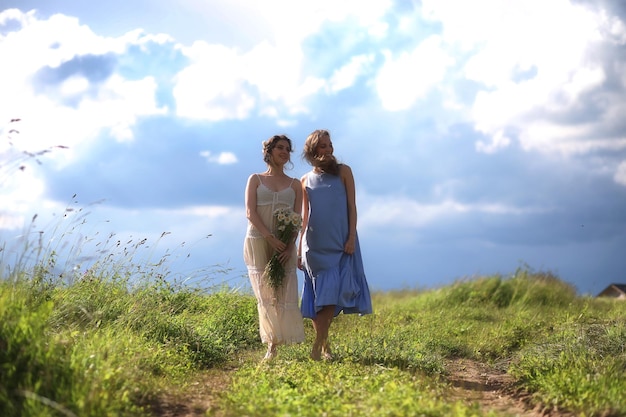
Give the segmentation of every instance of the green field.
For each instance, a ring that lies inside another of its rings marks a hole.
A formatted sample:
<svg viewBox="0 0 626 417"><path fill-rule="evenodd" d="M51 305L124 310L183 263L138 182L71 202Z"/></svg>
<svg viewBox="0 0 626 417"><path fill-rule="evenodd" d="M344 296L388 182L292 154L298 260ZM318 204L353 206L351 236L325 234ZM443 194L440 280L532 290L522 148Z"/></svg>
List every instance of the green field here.
<svg viewBox="0 0 626 417"><path fill-rule="evenodd" d="M466 359L507 376L507 393L525 399L525 407L583 416L626 416L626 302L577 296L575 290L552 274L521 269L510 276L479 277L429 291L410 290L372 294L375 313L364 317L339 315L331 329L333 360L314 363L308 357L314 331L306 321L307 341L300 345L280 347L278 359L262 363L263 349L258 336L255 299L249 294L224 288L204 291L168 282L157 274L131 283L126 275L95 267L76 280L58 280L42 262L38 268L7 272L0 282L0 416L169 416L180 415L261 416L497 416L516 415L486 402L462 397L451 382L452 364Z"/></svg>

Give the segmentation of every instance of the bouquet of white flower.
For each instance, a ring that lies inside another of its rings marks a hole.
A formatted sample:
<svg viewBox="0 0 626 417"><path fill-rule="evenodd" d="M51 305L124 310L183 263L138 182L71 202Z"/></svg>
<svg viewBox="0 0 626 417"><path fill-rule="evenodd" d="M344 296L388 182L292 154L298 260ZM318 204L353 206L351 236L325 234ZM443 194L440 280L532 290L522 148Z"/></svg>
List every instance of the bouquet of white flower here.
<svg viewBox="0 0 626 417"><path fill-rule="evenodd" d="M282 208L274 211L273 215L275 222L275 235L278 239L287 244L293 239L302 226L302 218L299 214L288 208ZM285 273L284 265L280 261L278 257L279 253L274 253L270 260L266 266L265 271L269 284L273 289L282 286Z"/></svg>

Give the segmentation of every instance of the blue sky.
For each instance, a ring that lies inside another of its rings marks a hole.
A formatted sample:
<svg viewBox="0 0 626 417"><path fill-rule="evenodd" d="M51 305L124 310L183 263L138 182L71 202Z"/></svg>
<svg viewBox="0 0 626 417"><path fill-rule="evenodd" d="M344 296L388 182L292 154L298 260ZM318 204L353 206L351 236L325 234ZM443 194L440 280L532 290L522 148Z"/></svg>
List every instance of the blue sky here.
<svg viewBox="0 0 626 417"><path fill-rule="evenodd" d="M106 2L3 0L0 10L0 153L3 159L0 223L6 265L34 214L38 214L37 227L53 240L66 233L75 240L59 263L80 270L88 268L107 241L146 242L148 260L169 258L172 275L203 283L227 282L236 286L246 284L241 244L245 233L244 188L249 173L264 171L260 142L275 134L288 134L295 142L292 176L299 177L309 169L299 157L306 134L318 128L330 129L338 158L352 167L357 183L358 225L367 276L373 290L435 287L475 276L512 273L520 267L553 272L585 294L596 294L613 282L626 282L626 7L620 1L458 0L313 2L221 0L148 0ZM7 163L27 151L34 152L58 145L67 146L27 161L23 171Z"/></svg>

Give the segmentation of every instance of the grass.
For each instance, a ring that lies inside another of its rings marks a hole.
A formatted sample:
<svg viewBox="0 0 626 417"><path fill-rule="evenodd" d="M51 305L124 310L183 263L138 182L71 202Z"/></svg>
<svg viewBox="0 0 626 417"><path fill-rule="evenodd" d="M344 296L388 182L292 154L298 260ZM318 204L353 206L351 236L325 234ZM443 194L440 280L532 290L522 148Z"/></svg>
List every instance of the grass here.
<svg viewBox="0 0 626 417"><path fill-rule="evenodd" d="M261 363L262 348L259 338L256 301L250 293L225 287L199 288L173 280L163 259L155 262L137 254L147 246L144 241L127 241L125 246L110 236L91 262L77 270L70 254L84 255L84 238L74 239L76 225L84 225L85 215L73 209L51 233L60 239L48 238L47 232L26 233L13 252L0 247L0 416L154 416L171 397L183 402L193 383L209 372L223 375L217 393L206 387L213 400L206 415L233 416L394 416L407 415L442 416L505 416L504 412L451 395L447 362L463 357L507 371L514 380L514 388L528 393L533 404L582 416L617 416L626 414L626 302L580 297L572 287L550 273L520 269L510 276L480 277L433 290L380 293L373 294L374 314L362 317L341 314L331 325L332 362L313 362L308 359L313 333L310 321L306 321L307 343L281 347L276 361ZM234 363L235 371L224 369Z"/></svg>
<svg viewBox="0 0 626 417"><path fill-rule="evenodd" d="M553 275L520 270L513 277L486 277L426 292L375 295L376 313L371 317L341 316L333 325L335 361L331 364L317 364L306 361L306 349L290 348L283 362L262 366L252 363L239 371L230 390L224 394L228 415L343 415L370 415L383 416L406 415L490 415L493 411L476 409L475 404L449 400L446 383L445 359L468 358L498 366L504 365L517 381L517 388L532 392L532 402L551 408L555 407L580 415L624 415L626 409L626 302L577 297L573 289Z"/></svg>
<svg viewBox="0 0 626 417"><path fill-rule="evenodd" d="M215 415L244 416L292 415L307 416L395 415L462 416L503 415L470 402L450 399L445 360L466 358L505 367L515 379L517 388L531 392L533 402L587 416L623 415L626 411L626 302L578 297L566 283L551 275L521 270L509 278L494 276L459 282L436 290L374 294L375 313L368 316L338 316L331 329L334 358L330 363L307 360L313 332L307 320L307 344L281 347L279 359L268 363L260 362L256 304L251 294L223 289L208 292L176 285L157 277L132 286L125 277L103 276L94 271L71 284L56 282L41 271L0 281L0 416L55 416L152 415L152 407L168 390L183 386L208 369L216 369L236 357L245 357L212 408Z"/></svg>

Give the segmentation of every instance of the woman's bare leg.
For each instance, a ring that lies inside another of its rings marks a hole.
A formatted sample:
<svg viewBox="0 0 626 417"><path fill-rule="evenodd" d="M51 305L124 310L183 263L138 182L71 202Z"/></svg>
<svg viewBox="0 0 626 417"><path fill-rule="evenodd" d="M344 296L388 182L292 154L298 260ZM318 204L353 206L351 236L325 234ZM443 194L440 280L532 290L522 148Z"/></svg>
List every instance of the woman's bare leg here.
<svg viewBox="0 0 626 417"><path fill-rule="evenodd" d="M325 344L323 345L321 350L322 358L326 360L332 360L333 358L329 340L326 340Z"/></svg>
<svg viewBox="0 0 626 417"><path fill-rule="evenodd" d="M264 358L264 360L270 360L276 357L277 352L276 347L277 349L277 345L273 343L270 342L269 344L268 342L268 346L266 354Z"/></svg>
<svg viewBox="0 0 626 417"><path fill-rule="evenodd" d="M322 349L326 349L327 345L328 335L330 326L334 317L335 305L330 306L325 306L319 311L314 319L312 319L314 329L316 333L316 337L312 349L310 357L314 360L321 360Z"/></svg>

